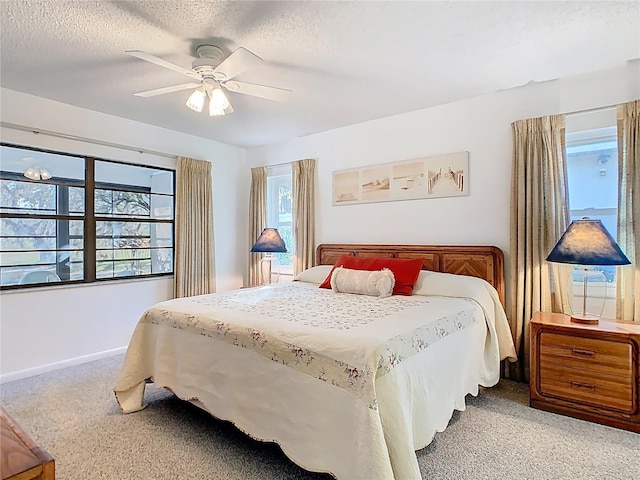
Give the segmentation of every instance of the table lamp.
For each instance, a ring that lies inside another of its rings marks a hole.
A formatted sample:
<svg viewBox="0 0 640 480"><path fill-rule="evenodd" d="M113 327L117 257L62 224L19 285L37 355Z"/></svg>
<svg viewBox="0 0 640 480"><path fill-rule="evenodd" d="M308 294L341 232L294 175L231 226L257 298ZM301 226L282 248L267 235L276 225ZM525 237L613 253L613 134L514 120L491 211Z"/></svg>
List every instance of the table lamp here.
<svg viewBox="0 0 640 480"><path fill-rule="evenodd" d="M271 284L272 273L276 273L276 281L273 283L278 283L280 271L280 264L277 258L272 253L287 253L286 246L276 228L264 228L262 232L254 244L250 251L256 253L268 253L260 261L260 269L263 286Z"/></svg>
<svg viewBox="0 0 640 480"><path fill-rule="evenodd" d="M595 276L605 277L601 271L590 270L588 266L606 266L631 264L629 260L599 220L593 220L585 217L580 220L573 221L569 226L546 259L550 262L573 264L584 266L583 270L576 270L575 273L582 272L582 294L578 295L580 303L576 308L572 307L571 321L579 323L594 324L598 323L604 307L604 299L599 309L595 309L588 304L588 288L590 277L592 282ZM570 287L573 280L571 275L570 280Z"/></svg>

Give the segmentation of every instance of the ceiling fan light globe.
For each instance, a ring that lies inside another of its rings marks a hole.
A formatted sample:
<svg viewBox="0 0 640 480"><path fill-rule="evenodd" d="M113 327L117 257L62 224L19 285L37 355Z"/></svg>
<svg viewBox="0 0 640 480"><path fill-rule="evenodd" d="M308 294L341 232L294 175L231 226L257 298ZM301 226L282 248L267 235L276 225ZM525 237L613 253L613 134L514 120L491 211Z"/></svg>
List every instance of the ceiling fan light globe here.
<svg viewBox="0 0 640 480"><path fill-rule="evenodd" d="M224 110L230 106L230 103L227 98L222 89L218 86L219 87L214 88L211 94L211 98L210 103L214 105L216 109Z"/></svg>
<svg viewBox="0 0 640 480"><path fill-rule="evenodd" d="M216 86L210 93L209 114L211 116L222 116L226 114L230 109L230 103L227 98L220 86Z"/></svg>
<svg viewBox="0 0 640 480"><path fill-rule="evenodd" d="M50 172L46 169L41 169L40 174L41 181L42 180L48 180L52 178L52 176Z"/></svg>
<svg viewBox="0 0 640 480"><path fill-rule="evenodd" d="M198 88L191 94L186 103L187 107L197 112L202 112L204 105L206 95L203 89Z"/></svg>
<svg viewBox="0 0 640 480"><path fill-rule="evenodd" d="M34 180L40 180L40 174L38 170L32 167L30 167L24 172L24 176L29 179Z"/></svg>
<svg viewBox="0 0 640 480"><path fill-rule="evenodd" d="M209 113L210 116L224 116L226 112L223 110L217 109L210 104Z"/></svg>

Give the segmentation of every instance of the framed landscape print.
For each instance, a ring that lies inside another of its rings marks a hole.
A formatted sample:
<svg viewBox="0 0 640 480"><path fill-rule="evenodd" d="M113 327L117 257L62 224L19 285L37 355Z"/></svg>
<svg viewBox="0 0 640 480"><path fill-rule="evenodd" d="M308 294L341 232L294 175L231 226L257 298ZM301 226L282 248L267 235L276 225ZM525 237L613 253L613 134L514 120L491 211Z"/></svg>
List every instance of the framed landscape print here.
<svg viewBox="0 0 640 480"><path fill-rule="evenodd" d="M458 152L424 157L390 163L333 172L333 205L343 205L363 203L460 196L469 195L468 177L469 165L469 151Z"/></svg>

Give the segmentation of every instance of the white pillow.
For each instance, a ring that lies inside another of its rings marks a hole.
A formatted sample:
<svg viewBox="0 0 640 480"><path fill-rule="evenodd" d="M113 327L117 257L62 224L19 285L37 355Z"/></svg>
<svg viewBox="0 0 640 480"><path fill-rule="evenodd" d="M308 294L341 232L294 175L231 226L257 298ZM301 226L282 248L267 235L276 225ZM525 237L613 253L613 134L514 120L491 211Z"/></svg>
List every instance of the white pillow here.
<svg viewBox="0 0 640 480"><path fill-rule="evenodd" d="M320 265L309 268L303 271L293 278L293 281L301 281L311 283L321 284L329 274L334 265Z"/></svg>
<svg viewBox="0 0 640 480"><path fill-rule="evenodd" d="M493 286L483 279L471 276L422 270L414 287L412 294L415 295L438 296L450 296L466 298L471 298L479 302L477 295L485 295L486 290L496 290Z"/></svg>
<svg viewBox="0 0 640 480"><path fill-rule="evenodd" d="M370 271L349 269L342 267L337 267L333 272L331 279L331 286L334 292L339 293L349 293L383 297L391 296L395 282L395 279L392 271L386 268L379 271Z"/></svg>
<svg viewBox="0 0 640 480"><path fill-rule="evenodd" d="M419 274L413 289L412 295L430 295L429 287L433 279L441 275L452 275L439 272L435 272L427 270L421 270Z"/></svg>

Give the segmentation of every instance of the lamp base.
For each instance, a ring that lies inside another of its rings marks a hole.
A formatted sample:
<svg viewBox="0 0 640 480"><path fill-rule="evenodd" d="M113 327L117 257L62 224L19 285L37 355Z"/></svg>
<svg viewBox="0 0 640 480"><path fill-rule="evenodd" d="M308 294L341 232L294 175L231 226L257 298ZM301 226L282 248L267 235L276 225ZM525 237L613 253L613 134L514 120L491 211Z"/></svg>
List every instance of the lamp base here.
<svg viewBox="0 0 640 480"><path fill-rule="evenodd" d="M278 283L280 274L280 263L276 257L270 254L268 254L260 260L259 266L261 274L262 284L263 286L267 286L273 283Z"/></svg>
<svg viewBox="0 0 640 480"><path fill-rule="evenodd" d="M580 314L571 314L570 321L575 323L595 325L599 323L600 316L586 313Z"/></svg>
<svg viewBox="0 0 640 480"><path fill-rule="evenodd" d="M607 295L607 283L605 275L602 271L585 267L580 269L576 269L572 271L569 279L572 296L571 301L571 322L590 325L597 325L603 313Z"/></svg>

